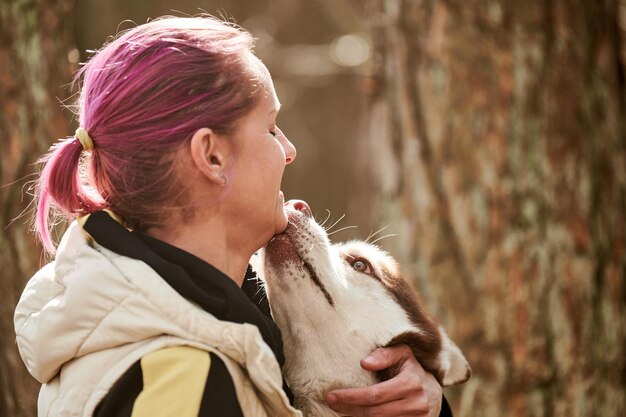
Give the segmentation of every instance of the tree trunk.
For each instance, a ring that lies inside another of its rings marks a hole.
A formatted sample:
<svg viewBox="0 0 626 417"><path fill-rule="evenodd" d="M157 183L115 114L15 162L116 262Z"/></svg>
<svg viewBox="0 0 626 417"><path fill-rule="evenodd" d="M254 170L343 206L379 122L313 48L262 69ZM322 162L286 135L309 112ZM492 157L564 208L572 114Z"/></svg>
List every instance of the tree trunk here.
<svg viewBox="0 0 626 417"><path fill-rule="evenodd" d="M0 261L2 296L0 307L0 416L36 416L36 402L39 386L28 374L17 352L13 322L13 310L27 280L42 262L41 248L35 245L35 239L29 232L31 215L21 216L31 200L32 182L36 158L44 153L54 139L67 135L68 120L61 110L59 100L65 100L68 95L63 86L71 79L73 69L77 69L78 53L72 50L73 38L71 19L74 4L73 0L57 0L21 1L0 2L0 109L1 168L0 176Z"/></svg>
<svg viewBox="0 0 626 417"><path fill-rule="evenodd" d="M363 171L368 184L377 190L370 203L382 225L394 220L399 239L386 241L430 306L469 358L475 375L465 386L448 391L456 416L623 416L626 412L626 155L625 20L626 0L435 1L431 0L371 0L368 13L376 53L370 87L370 132Z"/></svg>

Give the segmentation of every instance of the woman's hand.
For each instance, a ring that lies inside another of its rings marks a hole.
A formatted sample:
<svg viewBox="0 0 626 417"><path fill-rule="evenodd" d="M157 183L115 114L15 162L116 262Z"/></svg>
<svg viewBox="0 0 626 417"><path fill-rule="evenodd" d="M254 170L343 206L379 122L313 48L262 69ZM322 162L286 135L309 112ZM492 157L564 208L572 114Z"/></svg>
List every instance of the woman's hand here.
<svg viewBox="0 0 626 417"><path fill-rule="evenodd" d="M331 391L327 394L326 399L330 407L337 412L355 417L390 416L414 416L435 417L439 416L442 400L442 390L436 379L422 368L407 345L398 345L392 347L378 348L361 361L362 368L374 372L393 367L398 370L394 377L388 380L368 387L347 389L340 389Z"/></svg>

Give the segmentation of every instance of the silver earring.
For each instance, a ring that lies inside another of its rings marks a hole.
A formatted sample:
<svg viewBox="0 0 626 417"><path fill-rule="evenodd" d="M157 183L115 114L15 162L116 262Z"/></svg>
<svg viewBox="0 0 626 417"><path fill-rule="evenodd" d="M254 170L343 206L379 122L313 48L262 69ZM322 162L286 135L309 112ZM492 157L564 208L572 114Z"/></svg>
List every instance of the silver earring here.
<svg viewBox="0 0 626 417"><path fill-rule="evenodd" d="M223 174L221 174L219 175L221 180L222 180L222 182L221 186L225 186L227 183L227 177Z"/></svg>

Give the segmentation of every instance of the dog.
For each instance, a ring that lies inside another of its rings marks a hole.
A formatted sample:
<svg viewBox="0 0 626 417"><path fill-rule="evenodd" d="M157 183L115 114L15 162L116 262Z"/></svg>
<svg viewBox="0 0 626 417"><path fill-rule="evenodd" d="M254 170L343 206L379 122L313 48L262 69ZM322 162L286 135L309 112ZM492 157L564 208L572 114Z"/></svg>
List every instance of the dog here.
<svg viewBox="0 0 626 417"><path fill-rule="evenodd" d="M288 209L289 222L285 232L275 236L260 252L256 258L254 267L264 281L272 315L282 334L285 355L284 376L294 395L295 404L306 416L335 417L339 415L329 408L325 400L326 393L332 389L359 387L371 385L392 376L367 371L361 368L360 361L376 348L406 343L425 370L433 374L443 387L458 384L469 380L471 373L470 366L461 351L425 311L415 292L401 274L396 261L377 246L361 241L331 244L325 229L314 220L306 203L300 202L299 209Z"/></svg>

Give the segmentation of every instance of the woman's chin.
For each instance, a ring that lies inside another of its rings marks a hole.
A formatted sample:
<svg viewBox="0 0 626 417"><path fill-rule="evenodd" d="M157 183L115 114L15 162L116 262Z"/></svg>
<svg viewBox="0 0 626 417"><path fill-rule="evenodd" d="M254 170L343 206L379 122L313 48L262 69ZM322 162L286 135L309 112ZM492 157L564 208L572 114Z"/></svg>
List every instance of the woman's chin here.
<svg viewBox="0 0 626 417"><path fill-rule="evenodd" d="M275 231L274 235L279 234L285 231L287 227L288 223L288 217L286 212L282 206L281 209L279 213L277 213L277 218L275 224Z"/></svg>

